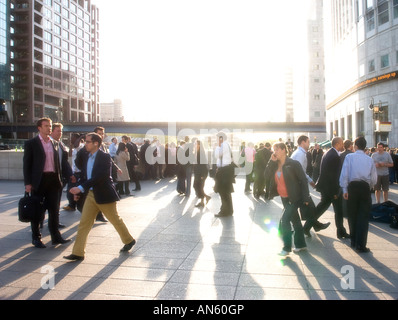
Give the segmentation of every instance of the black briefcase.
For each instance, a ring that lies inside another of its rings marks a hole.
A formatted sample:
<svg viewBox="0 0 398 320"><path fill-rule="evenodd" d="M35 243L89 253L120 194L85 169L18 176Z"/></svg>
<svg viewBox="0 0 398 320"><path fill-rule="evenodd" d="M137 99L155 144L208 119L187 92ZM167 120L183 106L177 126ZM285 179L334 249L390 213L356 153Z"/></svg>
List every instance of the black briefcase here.
<svg viewBox="0 0 398 320"><path fill-rule="evenodd" d="M23 222L42 221L44 214L44 208L42 199L40 197L33 195L28 194L26 191L24 197L19 200L18 211L18 215L19 221Z"/></svg>

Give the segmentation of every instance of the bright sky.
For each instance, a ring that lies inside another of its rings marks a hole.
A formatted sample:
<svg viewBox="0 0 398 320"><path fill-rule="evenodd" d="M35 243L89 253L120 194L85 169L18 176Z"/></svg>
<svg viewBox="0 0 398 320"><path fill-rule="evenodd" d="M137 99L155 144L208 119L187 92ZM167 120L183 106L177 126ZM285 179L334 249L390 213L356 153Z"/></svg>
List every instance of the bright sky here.
<svg viewBox="0 0 398 320"><path fill-rule="evenodd" d="M284 71L292 56L296 55L297 27L292 21L294 16L300 16L301 1L240 0L92 0L100 10L100 73L101 103L121 99L124 107L125 119L131 121L284 121Z"/></svg>

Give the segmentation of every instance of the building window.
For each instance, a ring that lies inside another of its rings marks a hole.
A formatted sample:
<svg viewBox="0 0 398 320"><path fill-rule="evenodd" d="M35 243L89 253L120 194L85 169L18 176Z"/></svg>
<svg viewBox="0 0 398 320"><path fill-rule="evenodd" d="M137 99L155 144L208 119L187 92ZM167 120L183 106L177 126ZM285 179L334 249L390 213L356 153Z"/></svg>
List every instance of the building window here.
<svg viewBox="0 0 398 320"><path fill-rule="evenodd" d="M390 66L389 59L389 55L387 54L382 56L381 57L381 68L383 68L381 69L386 68Z"/></svg>
<svg viewBox="0 0 398 320"><path fill-rule="evenodd" d="M364 111L360 111L356 113L357 123L357 136L364 136L365 129L364 124L365 123L364 118Z"/></svg>
<svg viewBox="0 0 398 320"><path fill-rule="evenodd" d="M393 0L393 15L394 19L398 18L398 0Z"/></svg>
<svg viewBox="0 0 398 320"><path fill-rule="evenodd" d="M388 8L389 3L386 1L378 1L379 3L382 2L381 3L378 7L378 25L380 26L388 22L389 22L389 6Z"/></svg>
<svg viewBox="0 0 398 320"><path fill-rule="evenodd" d="M375 26L375 23L374 10L371 10L367 12L366 17L366 27L368 32L374 30Z"/></svg>
<svg viewBox="0 0 398 320"><path fill-rule="evenodd" d="M369 72L374 72L375 70L375 60L373 59L369 61L368 64L368 72L371 73Z"/></svg>

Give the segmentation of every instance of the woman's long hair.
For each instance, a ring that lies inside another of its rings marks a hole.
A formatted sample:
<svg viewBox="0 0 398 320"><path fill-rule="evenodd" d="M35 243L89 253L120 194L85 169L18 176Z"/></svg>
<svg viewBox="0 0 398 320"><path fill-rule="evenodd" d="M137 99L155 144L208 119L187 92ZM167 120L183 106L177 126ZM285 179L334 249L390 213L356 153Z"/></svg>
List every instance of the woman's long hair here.
<svg viewBox="0 0 398 320"><path fill-rule="evenodd" d="M122 142L120 142L118 146L118 148L116 153L118 156L121 151L125 151L126 148L126 144Z"/></svg>

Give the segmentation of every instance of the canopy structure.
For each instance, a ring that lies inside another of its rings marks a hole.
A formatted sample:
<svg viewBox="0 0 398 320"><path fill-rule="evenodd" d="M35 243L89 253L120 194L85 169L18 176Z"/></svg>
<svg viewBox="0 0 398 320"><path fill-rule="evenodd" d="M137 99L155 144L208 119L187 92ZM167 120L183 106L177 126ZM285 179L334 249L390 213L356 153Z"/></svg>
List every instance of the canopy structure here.
<svg viewBox="0 0 398 320"><path fill-rule="evenodd" d="M319 144L321 148L330 148L331 146L331 141L329 140L325 140L327 141L320 142Z"/></svg>

